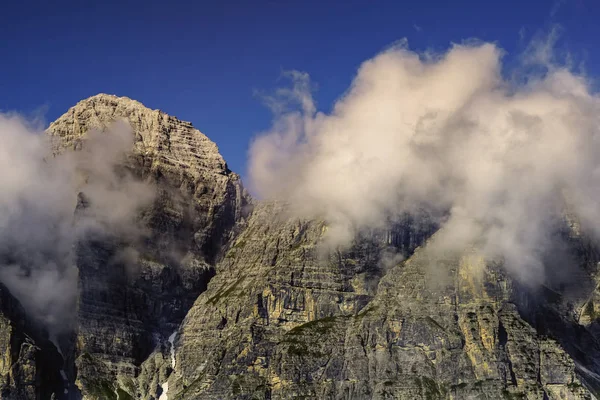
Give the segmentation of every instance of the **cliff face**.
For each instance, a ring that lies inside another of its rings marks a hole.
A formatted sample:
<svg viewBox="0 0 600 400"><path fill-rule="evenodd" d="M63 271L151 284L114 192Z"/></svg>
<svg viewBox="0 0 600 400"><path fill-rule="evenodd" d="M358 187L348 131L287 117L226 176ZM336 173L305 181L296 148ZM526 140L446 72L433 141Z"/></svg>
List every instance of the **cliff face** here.
<svg viewBox="0 0 600 400"><path fill-rule="evenodd" d="M435 241L443 230L427 218L401 218L386 231L363 232L348 249L336 251L321 246L328 227L325 221L297 219L284 204L254 202L245 194L238 176L229 170L214 144L189 124L125 98L100 94L79 103L48 128L57 153L82 149L90 129L107 129L114 120L126 120L135 134L133 147L123 166L138 180L157 189L153 203L141 211L137 222L144 233L136 238L109 231L84 237L77 245L78 294L74 331L59 338L67 381L39 384L42 368L59 372L56 362L38 361L56 352L46 339L26 335L31 329L20 323L22 311L0 318L0 349L5 356L0 367L3 387L1 398L36 398L67 387L72 389L62 398L109 399L276 399L299 398L348 399L590 399L600 388L599 304L597 250L571 225L563 233L570 255L563 276L549 277L545 287L523 287L506 274L499 260L484 260L472 249L447 254L436 251ZM95 199L83 190L74 214L83 216ZM130 249L135 258L122 258L123 249Z"/></svg>
<svg viewBox="0 0 600 400"><path fill-rule="evenodd" d="M177 388L178 398L307 398L350 399L375 398L430 399L503 398L568 399L591 398L576 372L575 364L556 339L539 333L521 317L518 307L526 290L515 285L498 264L489 264L469 250L462 254L438 254L430 250L435 235L419 248L403 262L396 262L383 271L378 256L385 245L359 239L348 253L334 255L327 261L315 261L314 251L322 226L314 223L289 220L273 230L271 211L267 220L260 217L260 207L217 271L207 290L198 299L182 324L176 350L176 366L168 387ZM400 228L423 241L432 230L406 224Z"/></svg>
<svg viewBox="0 0 600 400"><path fill-rule="evenodd" d="M91 130L107 130L116 121L123 120L131 126L135 137L132 151L124 165L138 179L154 189L156 194L153 204L142 211L139 224L144 233L135 240L110 231L81 240L77 247L77 266L79 273L79 291L76 322L73 336L60 339L63 351L68 354L68 373L87 397L104 399L116 396L119 390L132 391L133 380L139 373L139 366L181 321L196 298L206 287L207 282L214 274L214 266L237 221L241 218L247 201L238 176L229 171L215 144L189 124L155 110L150 110L134 100L106 95L98 95L78 103L48 128L56 153L85 148L86 133ZM82 192L76 214L83 213L94 198ZM133 260L123 256L123 248L135 256Z"/></svg>

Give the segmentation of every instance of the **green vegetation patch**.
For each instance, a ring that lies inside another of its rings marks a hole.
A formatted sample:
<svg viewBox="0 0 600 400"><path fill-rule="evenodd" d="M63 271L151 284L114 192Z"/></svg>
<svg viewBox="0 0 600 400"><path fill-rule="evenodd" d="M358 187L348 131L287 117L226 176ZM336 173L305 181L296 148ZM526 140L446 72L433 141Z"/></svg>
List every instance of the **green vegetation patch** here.
<svg viewBox="0 0 600 400"><path fill-rule="evenodd" d="M243 280L243 277L241 277L233 284L228 288L222 291L217 292L213 297L209 298L207 302L216 305L219 300L232 294Z"/></svg>
<svg viewBox="0 0 600 400"><path fill-rule="evenodd" d="M378 308L377 306L371 306L369 305L360 311L355 317L355 318L360 320L361 319L365 317L366 315L374 313Z"/></svg>
<svg viewBox="0 0 600 400"><path fill-rule="evenodd" d="M120 388L118 388L117 391L117 396L118 400L134 400L134 397L124 390Z"/></svg>
<svg viewBox="0 0 600 400"><path fill-rule="evenodd" d="M512 393L509 391L505 389L502 392L503 398L507 400L521 400L526 398L526 395L523 393Z"/></svg>
<svg viewBox="0 0 600 400"><path fill-rule="evenodd" d="M305 323L294 328L285 334L288 335L301 335L310 333L325 334L329 333L333 328L335 323L336 317L327 317L320 319L316 320Z"/></svg>
<svg viewBox="0 0 600 400"><path fill-rule="evenodd" d="M294 356L303 357L307 356L314 357L323 357L328 354L321 349L323 343L322 336L327 335L333 332L337 321L350 318L353 316L338 316L334 317L328 317L308 322L292 329L285 334L281 343L287 346L287 353Z"/></svg>
<svg viewBox="0 0 600 400"><path fill-rule="evenodd" d="M587 302L584 309L583 314L589 317L592 321L596 319L597 318L596 313L594 309L594 304L592 300L591 300Z"/></svg>
<svg viewBox="0 0 600 400"><path fill-rule="evenodd" d="M235 249L241 249L245 247L247 243L245 239L244 241L243 239L239 241L232 247Z"/></svg>
<svg viewBox="0 0 600 400"><path fill-rule="evenodd" d="M307 322L292 329L285 334L286 336L301 335L309 335L314 334L323 335L328 334L333 331L334 328L337 321L350 319L353 316L331 316Z"/></svg>
<svg viewBox="0 0 600 400"><path fill-rule="evenodd" d="M428 316L425 318L427 322L445 332L446 330L444 327L435 320L429 316Z"/></svg>
<svg viewBox="0 0 600 400"><path fill-rule="evenodd" d="M94 399L103 400L113 400L128 399L124 397L122 399L121 397L117 398L117 394L114 390L114 388L111 382L105 380L101 380L95 381L86 379L83 383L85 390L89 396Z"/></svg>

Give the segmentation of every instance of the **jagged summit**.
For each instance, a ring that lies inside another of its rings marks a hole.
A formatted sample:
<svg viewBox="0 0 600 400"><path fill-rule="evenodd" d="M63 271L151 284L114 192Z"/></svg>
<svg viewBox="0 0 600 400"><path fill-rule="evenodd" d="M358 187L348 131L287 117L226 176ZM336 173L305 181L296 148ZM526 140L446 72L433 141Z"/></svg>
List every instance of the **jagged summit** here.
<svg viewBox="0 0 600 400"><path fill-rule="evenodd" d="M157 185L160 193L157 201L163 202L164 198L172 198L167 205L160 203L155 206L167 210L174 219L173 226L181 225L185 215L191 215L194 234L187 238L203 251L204 258L209 259L217 253L222 233L227 232L234 220L240 216L242 204L249 198L242 186L240 177L229 170L215 143L188 122L182 121L159 110L153 110L130 98L101 93L80 101L50 125L46 132L51 136L55 153L77 149L88 132L93 129L106 130L116 121L125 121L131 127L134 137L133 144L129 159L129 167L139 177Z"/></svg>
<svg viewBox="0 0 600 400"><path fill-rule="evenodd" d="M97 105L104 105L108 107L123 109L136 109L143 113L149 114L150 113L158 113L164 115L168 114L159 109L153 109L145 105L139 101L126 96L121 96L105 93L99 93L79 101L58 119L51 124L52 125L58 123L64 116L69 114L71 110L76 109L94 108ZM192 126L192 123L188 121L184 121L174 117L172 118L186 125Z"/></svg>
<svg viewBox="0 0 600 400"><path fill-rule="evenodd" d="M49 126L47 133L53 137L55 152L74 148L81 137L91 129L105 129L112 123L118 120L126 120L131 126L135 135L134 154L157 161L161 161L165 164L177 169L189 170L192 175L197 176L201 170L211 170L219 174L230 174L226 164L218 149L217 145L193 126L190 122L182 121L159 110L153 110L130 98L101 93L79 102Z"/></svg>
<svg viewBox="0 0 600 400"><path fill-rule="evenodd" d="M147 107L142 103L136 100L126 96L119 96L114 94L106 93L99 93L86 98L81 100L75 105L96 102L103 102L101 101L109 102L130 103L134 103L140 107L147 109L151 108ZM152 110L153 111L161 111L157 109Z"/></svg>

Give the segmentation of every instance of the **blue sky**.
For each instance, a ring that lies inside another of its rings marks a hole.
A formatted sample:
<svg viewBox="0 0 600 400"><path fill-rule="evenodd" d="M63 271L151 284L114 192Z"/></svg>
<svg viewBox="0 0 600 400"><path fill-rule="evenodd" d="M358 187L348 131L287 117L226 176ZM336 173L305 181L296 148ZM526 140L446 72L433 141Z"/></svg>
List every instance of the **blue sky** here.
<svg viewBox="0 0 600 400"><path fill-rule="evenodd" d="M46 121L52 121L81 99L102 92L130 97L192 123L217 143L232 170L244 174L248 141L256 134L269 128L272 115L256 95L256 91L269 91L287 82L280 80L281 70L295 69L308 72L318 87L316 99L321 110L328 110L337 97L347 88L360 63L401 38L408 38L409 48L444 50L452 43L472 38L496 42L508 52L508 64L534 34L547 31L557 24L561 27L560 47L568 49L593 77L599 75L600 2L596 0L520 0L484 1L480 0L360 1L194 1L101 1L24 1L4 2L0 16L0 110L33 115L43 110Z"/></svg>

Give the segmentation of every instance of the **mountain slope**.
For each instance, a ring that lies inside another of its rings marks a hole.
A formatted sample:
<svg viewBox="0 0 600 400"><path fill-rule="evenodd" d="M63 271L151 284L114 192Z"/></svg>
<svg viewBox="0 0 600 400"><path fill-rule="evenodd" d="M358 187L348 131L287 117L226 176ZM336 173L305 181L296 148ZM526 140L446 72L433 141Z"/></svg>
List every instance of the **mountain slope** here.
<svg viewBox="0 0 600 400"><path fill-rule="evenodd" d="M134 131L133 149L119 167L156 191L154 199L137 217L135 235L109 230L83 237L77 244L78 292L76 321L72 331L59 338L67 379L81 390L70 390L68 398L103 399L285 399L289 398L372 399L590 399L599 388L600 357L597 286L599 251L572 226L566 225L563 232L570 256L563 267L573 279L549 276L545 287L524 287L503 271L502 260L483 260L473 248L445 254L435 250L439 235L453 234L426 217L400 217L386 229L359 233L349 249L329 249L321 246L328 229L326 221L297 219L285 204L253 201L244 191L239 176L229 171L215 144L190 125L130 99L98 94L77 104L48 128L55 153L85 150L90 130L110 130L114 121L125 120ZM94 206L94 194L82 190L77 199L76 222ZM20 390L30 390L25 383L14 384Z"/></svg>
<svg viewBox="0 0 600 400"><path fill-rule="evenodd" d="M178 387L182 399L209 398L317 398L332 399L393 398L412 399L481 398L579 399L591 398L575 371L575 364L557 341L540 334L520 316L517 304L521 289L504 274L499 264L487 264L475 253L439 255L429 250L435 235L405 261L394 263L369 291L365 291L365 271L382 265L377 258L385 244L359 238L350 251L326 262L311 262L311 252L320 236L313 231L300 229L304 223L287 220L288 229L274 231L268 221L256 222L253 215L246 232L239 236L244 248L233 248L217 270L226 269L228 273L215 277L190 311L181 328L175 372L169 387ZM264 246L260 229L265 229L277 247ZM416 233L431 233L417 226L403 225L400 230ZM323 286L335 285L338 276L349 276L348 282L332 290ZM248 264L249 254L264 255L255 259ZM356 251L371 245L371 252Z"/></svg>

